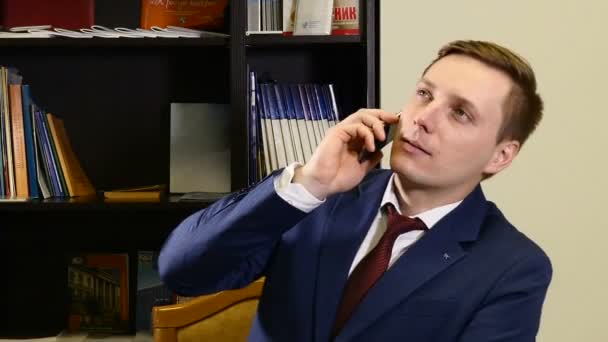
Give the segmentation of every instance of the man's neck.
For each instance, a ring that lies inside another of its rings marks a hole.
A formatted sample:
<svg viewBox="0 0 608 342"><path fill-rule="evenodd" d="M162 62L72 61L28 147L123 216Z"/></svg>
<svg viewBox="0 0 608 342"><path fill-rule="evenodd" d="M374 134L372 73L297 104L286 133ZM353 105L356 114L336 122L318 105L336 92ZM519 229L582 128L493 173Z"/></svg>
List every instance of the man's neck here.
<svg viewBox="0 0 608 342"><path fill-rule="evenodd" d="M411 216L445 205L457 202L462 200L474 189L477 184L469 185L462 185L455 188L444 188L422 187L413 185L402 179L399 174L395 174L393 185L401 210L404 215Z"/></svg>

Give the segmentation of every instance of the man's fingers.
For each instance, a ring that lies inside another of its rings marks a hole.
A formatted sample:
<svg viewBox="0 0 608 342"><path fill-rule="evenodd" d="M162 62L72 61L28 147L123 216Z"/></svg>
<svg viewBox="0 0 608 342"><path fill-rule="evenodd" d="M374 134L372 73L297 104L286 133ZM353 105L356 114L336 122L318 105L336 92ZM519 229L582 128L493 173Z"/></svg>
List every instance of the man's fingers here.
<svg viewBox="0 0 608 342"><path fill-rule="evenodd" d="M381 120L376 117L372 115L367 114L363 114L362 116L361 114L361 122L372 130L376 138L380 140L384 140L385 138L384 128L384 124Z"/></svg>
<svg viewBox="0 0 608 342"><path fill-rule="evenodd" d="M399 117L394 113L390 113L380 109L362 109L346 118L343 122L352 124L353 123L362 122L372 130L373 130L375 135L379 140L383 140L386 138L384 128L386 124L393 124L399 122Z"/></svg>
<svg viewBox="0 0 608 342"><path fill-rule="evenodd" d="M374 137L373 133L367 126L362 123L354 123L352 124L344 125L342 128L343 131L348 134L350 138L349 141L355 140L356 139L360 139L364 141L365 146L368 151L372 152L375 150Z"/></svg>

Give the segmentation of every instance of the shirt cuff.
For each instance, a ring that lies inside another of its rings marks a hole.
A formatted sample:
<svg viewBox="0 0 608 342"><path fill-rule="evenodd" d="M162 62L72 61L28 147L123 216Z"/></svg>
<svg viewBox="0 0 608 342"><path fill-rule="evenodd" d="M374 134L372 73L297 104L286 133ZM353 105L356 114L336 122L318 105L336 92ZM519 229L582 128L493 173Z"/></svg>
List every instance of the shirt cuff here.
<svg viewBox="0 0 608 342"><path fill-rule="evenodd" d="M309 213L320 205L325 202L318 199L307 190L303 185L296 183L291 183L295 173L295 168L303 165L297 162L294 162L285 168L280 175L274 178L274 187L278 196L296 208L304 212Z"/></svg>

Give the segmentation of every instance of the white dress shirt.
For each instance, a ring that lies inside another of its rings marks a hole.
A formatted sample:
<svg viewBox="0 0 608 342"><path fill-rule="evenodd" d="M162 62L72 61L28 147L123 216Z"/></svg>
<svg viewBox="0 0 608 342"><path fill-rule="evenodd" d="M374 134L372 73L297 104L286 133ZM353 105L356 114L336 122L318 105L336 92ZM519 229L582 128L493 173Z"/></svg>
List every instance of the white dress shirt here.
<svg viewBox="0 0 608 342"><path fill-rule="evenodd" d="M295 207L307 213L313 210L324 202L318 199L307 190L303 185L291 182L293 178L295 168L301 164L293 163L285 168L281 175L275 178L274 183L275 190L281 198ZM394 181L395 173L390 178L386 188L377 214L373 220L369 229L356 254L350 268L349 275L360 261L375 247L386 230L387 226L386 217L380 209L384 204L389 203L393 204L397 211L401 214L401 210L394 187ZM412 231L400 235L394 243L388 267L391 267L395 262L408 248L412 244L420 238L424 233L423 231ZM419 217L426 225L430 229L443 217L459 205L461 201L456 202L431 209L410 217Z"/></svg>

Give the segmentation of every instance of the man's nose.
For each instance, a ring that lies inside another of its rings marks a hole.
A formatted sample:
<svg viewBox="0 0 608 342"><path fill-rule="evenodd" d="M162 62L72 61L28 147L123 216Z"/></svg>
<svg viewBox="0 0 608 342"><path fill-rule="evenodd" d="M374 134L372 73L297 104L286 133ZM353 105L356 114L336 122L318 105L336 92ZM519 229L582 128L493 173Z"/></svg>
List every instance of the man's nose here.
<svg viewBox="0 0 608 342"><path fill-rule="evenodd" d="M417 129L429 134L434 132L436 126L436 122L439 116L442 111L441 105L437 103L430 103L423 107L417 109L413 114L412 118L413 122L411 124Z"/></svg>

